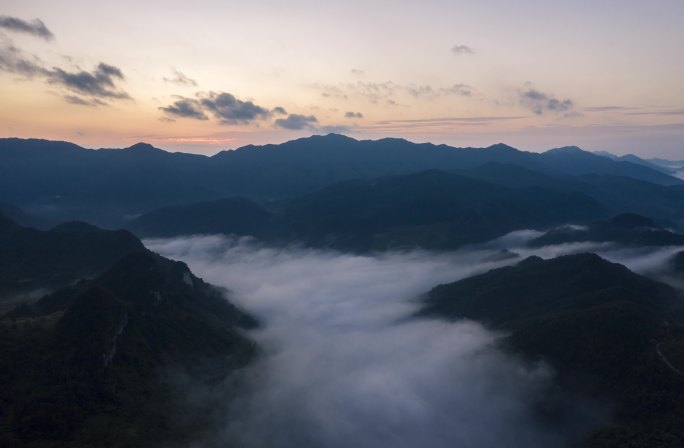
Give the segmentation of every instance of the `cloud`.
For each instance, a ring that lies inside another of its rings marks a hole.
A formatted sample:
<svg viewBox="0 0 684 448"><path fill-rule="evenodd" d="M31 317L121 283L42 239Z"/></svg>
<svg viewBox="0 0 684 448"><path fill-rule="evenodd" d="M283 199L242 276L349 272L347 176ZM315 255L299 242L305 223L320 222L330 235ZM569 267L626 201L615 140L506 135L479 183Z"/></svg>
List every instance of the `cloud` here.
<svg viewBox="0 0 684 448"><path fill-rule="evenodd" d="M7 16L0 16L0 28L13 32L29 34L46 40L50 40L54 39L54 35L45 25L41 20L35 19L29 22L15 17Z"/></svg>
<svg viewBox="0 0 684 448"><path fill-rule="evenodd" d="M381 100L387 99L395 95L396 91L403 89L391 81L383 82L366 82L360 80L354 83L341 83L337 85L321 84L315 84L315 87L322 90L321 95L327 98L347 99L351 96L364 98L373 103L377 103Z"/></svg>
<svg viewBox="0 0 684 448"><path fill-rule="evenodd" d="M619 106L595 106L593 107L588 107L584 108L585 111L592 112L600 112L621 111L635 109L631 107Z"/></svg>
<svg viewBox="0 0 684 448"><path fill-rule="evenodd" d="M446 87L435 87L426 84L422 85L410 84L398 84L391 81L381 82L369 82L359 80L353 83L342 83L335 85L315 84L316 87L322 90L321 95L327 98L334 98L346 100L352 97L358 97L363 98L375 104L382 101L391 104L396 104L393 98L403 95L408 95L415 98L424 98L431 99L455 95L469 97L473 95L474 90L471 86L461 83Z"/></svg>
<svg viewBox="0 0 684 448"><path fill-rule="evenodd" d="M269 110L250 101L244 101L237 98L232 94L225 92L197 92L194 98L181 97L168 106L158 107L167 115L173 117L190 118L200 120L208 120L210 115L217 119L221 125L247 124L272 117L274 115L287 115L287 111L282 106L277 106ZM297 117L304 117L299 115L291 115L286 118L276 120L276 125L283 127L297 125Z"/></svg>
<svg viewBox="0 0 684 448"><path fill-rule="evenodd" d="M181 85L192 86L197 86L197 82L193 79L190 78L181 72L174 68L173 71L173 77L169 78L164 77L163 80L168 83L172 83Z"/></svg>
<svg viewBox="0 0 684 448"><path fill-rule="evenodd" d="M546 94L531 88L526 89L528 90L519 91L519 99L521 104L536 114L541 115L547 112L568 114L573 112L574 104L572 100L568 99L560 100L551 95Z"/></svg>
<svg viewBox="0 0 684 448"><path fill-rule="evenodd" d="M191 118L199 120L208 120L207 116L202 109L202 105L198 100L189 98L183 98L181 97L172 104L171 105L158 108L168 115L176 117L180 117Z"/></svg>
<svg viewBox="0 0 684 448"><path fill-rule="evenodd" d="M359 112L352 112L350 111L345 113L345 118L351 118L349 119L358 118L360 119L363 118L363 114Z"/></svg>
<svg viewBox="0 0 684 448"><path fill-rule="evenodd" d="M403 130L411 128L424 128L435 127L440 128L469 126L473 127L478 126L486 126L495 123L523 119L527 117L521 115L519 116L481 116L459 117L442 117L423 119L413 119L385 120L376 122L372 125L366 126L366 129L372 129L376 131L384 131L386 132Z"/></svg>
<svg viewBox="0 0 684 448"><path fill-rule="evenodd" d="M64 100L71 104L85 106L91 106L95 107L100 106L105 106L106 103L96 98L87 99L74 95L64 95Z"/></svg>
<svg viewBox="0 0 684 448"><path fill-rule="evenodd" d="M276 119L274 125L281 128L292 130L315 129L315 124L319 122L316 117L312 115L307 116L298 114L291 114L286 118Z"/></svg>
<svg viewBox="0 0 684 448"><path fill-rule="evenodd" d="M73 104L92 105L100 105L105 103L98 103L93 99L130 99L129 94L117 87L117 83L125 80L123 73L119 68L102 62L91 72L78 69L74 71L68 71L59 67L48 68L38 57L29 55L9 42L0 48L0 71L17 74L27 78L39 77L54 85L58 85L74 93L90 97L79 102L74 95L66 95L65 99Z"/></svg>
<svg viewBox="0 0 684 448"><path fill-rule="evenodd" d="M234 95L224 92L211 92L207 95L201 97L200 101L204 109L212 113L219 120L221 124L244 124L252 122L258 119L268 118L271 114L269 110L255 104L251 101L244 101L237 99Z"/></svg>
<svg viewBox="0 0 684 448"><path fill-rule="evenodd" d="M60 86L77 95L70 94L64 95L64 99L71 104L97 106L106 104L100 99L130 99L129 95L118 87L117 83L125 80L123 73L118 67L101 62L90 72L77 68L73 71L58 67L47 67L36 55L28 55L7 39L0 47L0 71L17 74L27 78L40 77L51 84ZM0 27L14 32L27 33L50 41L54 36L41 20L37 19L31 22L8 16L0 16Z"/></svg>
<svg viewBox="0 0 684 448"><path fill-rule="evenodd" d="M636 112L627 112L623 115L633 115L637 116L642 115L665 116L673 116L684 115L684 109L661 109L657 110L652 110Z"/></svg>
<svg viewBox="0 0 684 448"><path fill-rule="evenodd" d="M216 425L226 446L289 448L318 446L331 448L392 446L397 448L498 447L531 447L566 446L568 433L580 434L595 424L593 403L564 395L553 386L553 371L544 364L528 364L498 349L499 336L472 321L446 322L438 320L410 318L420 305L416 298L437 284L454 281L502 265L480 261L497 249L486 249L437 254L419 251L362 256L326 251L261 246L253 240L208 236L147 241L146 246L166 256L186 262L199 277L230 290L230 300L261 320L263 326L251 334L263 351L261 357L224 385L230 406ZM552 427L544 424L537 416L551 403L559 419ZM238 394L229 386L236 381L241 385Z"/></svg>
<svg viewBox="0 0 684 448"><path fill-rule="evenodd" d="M100 62L92 72L81 70L73 72L69 72L57 67L55 67L47 72L47 79L49 83L62 85L70 90L93 97L121 99L130 99L130 96L124 91L117 89L116 82L120 81L125 79L121 70L114 66Z"/></svg>
<svg viewBox="0 0 684 448"><path fill-rule="evenodd" d="M42 64L39 58L26 55L22 50L16 47L12 43L8 43L0 48L0 71L3 71L18 74L27 77L32 77L38 75L48 76L49 72Z"/></svg>
<svg viewBox="0 0 684 448"><path fill-rule="evenodd" d="M473 88L467 84L459 83L446 88L442 88L438 91L443 95L450 95L452 94L462 96L471 96L473 93Z"/></svg>
<svg viewBox="0 0 684 448"><path fill-rule="evenodd" d="M351 75L359 77L364 76L365 72L363 70L357 69L351 69L350 72Z"/></svg>
<svg viewBox="0 0 684 448"><path fill-rule="evenodd" d="M411 95L416 97L427 96L434 96L435 92L433 88L429 85L422 85L414 86L416 85L405 86L406 91Z"/></svg>
<svg viewBox="0 0 684 448"><path fill-rule="evenodd" d="M474 50L470 47L466 45L458 44L456 45L455 45L451 48L451 52L456 55L472 55L474 54Z"/></svg>
<svg viewBox="0 0 684 448"><path fill-rule="evenodd" d="M317 131L323 134L327 134L331 133L338 134L348 134L352 130L349 126L341 125L329 125L325 126L321 126L317 128Z"/></svg>

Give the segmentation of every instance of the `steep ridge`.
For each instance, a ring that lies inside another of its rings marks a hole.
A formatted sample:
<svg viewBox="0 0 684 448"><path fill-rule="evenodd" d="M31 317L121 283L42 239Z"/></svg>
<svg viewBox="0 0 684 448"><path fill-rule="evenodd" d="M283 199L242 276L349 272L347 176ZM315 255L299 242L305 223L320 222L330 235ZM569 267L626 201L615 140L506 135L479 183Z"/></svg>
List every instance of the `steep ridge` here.
<svg viewBox="0 0 684 448"><path fill-rule="evenodd" d="M621 265L608 262L593 254L581 254L546 260L534 257L526 259L514 266L498 269L454 283L436 287L426 296L424 314L452 319L465 318L480 320L495 328L508 332L504 342L513 349L534 359L544 359L558 370L560 381L568 387L608 398L615 403L614 424L591 435L586 444L593 447L643 446L665 446L669 443L681 443L684 439L684 428L680 425L684 415L684 382L668 363L679 369L684 368L684 331L677 323L681 317L681 300L672 288L633 273ZM663 353L669 363L663 362Z"/></svg>
<svg viewBox="0 0 684 448"><path fill-rule="evenodd" d="M32 307L24 307L0 319L0 376L3 386L0 396L0 443L4 446L50 447L107 446L188 446L210 423L210 409L195 409L182 393L178 381L198 393L211 393L212 386L248 362L255 355L255 346L239 329L255 326L255 321L228 303L220 292L193 275L184 263L171 261L147 251L142 251L127 256L96 279L59 292L60 301L49 295Z"/></svg>
<svg viewBox="0 0 684 448"><path fill-rule="evenodd" d="M51 289L65 285L84 277L91 277L99 274L123 256L144 249L142 243L130 232L123 230L112 231L102 230L88 224L76 222L65 223L54 227L48 231L22 227L0 214L0 306L8 297L38 289Z"/></svg>

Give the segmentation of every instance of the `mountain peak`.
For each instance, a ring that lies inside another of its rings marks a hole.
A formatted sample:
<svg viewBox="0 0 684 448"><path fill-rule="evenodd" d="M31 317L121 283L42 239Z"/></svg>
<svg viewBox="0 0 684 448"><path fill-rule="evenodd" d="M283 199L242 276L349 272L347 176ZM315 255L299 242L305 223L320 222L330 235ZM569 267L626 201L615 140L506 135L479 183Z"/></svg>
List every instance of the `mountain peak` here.
<svg viewBox="0 0 684 448"><path fill-rule="evenodd" d="M349 141L354 140L356 140L352 138L342 134L336 133L329 133L325 135L315 135L311 137L319 137L327 139L344 140Z"/></svg>
<svg viewBox="0 0 684 448"><path fill-rule="evenodd" d="M545 152L545 154L593 154L586 151L576 146L565 146L551 149Z"/></svg>
<svg viewBox="0 0 684 448"><path fill-rule="evenodd" d="M327 133L329 134L322 135L318 134L303 138L295 141L305 142L320 143L320 142L327 143L352 143L357 141L350 137L337 133Z"/></svg>
<svg viewBox="0 0 684 448"><path fill-rule="evenodd" d="M145 152L162 152L164 151L160 149L155 147L148 143L143 142L139 142L127 148L124 149L128 151Z"/></svg>
<svg viewBox="0 0 684 448"><path fill-rule="evenodd" d="M488 147L485 149L501 152L519 152L519 150L511 146L504 143L499 142Z"/></svg>

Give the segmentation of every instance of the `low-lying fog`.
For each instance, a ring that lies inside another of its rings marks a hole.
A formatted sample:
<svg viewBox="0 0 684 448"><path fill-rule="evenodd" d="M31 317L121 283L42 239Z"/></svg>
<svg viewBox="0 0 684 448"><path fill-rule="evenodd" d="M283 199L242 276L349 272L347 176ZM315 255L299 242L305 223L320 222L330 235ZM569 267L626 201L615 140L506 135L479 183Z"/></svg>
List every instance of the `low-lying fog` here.
<svg viewBox="0 0 684 448"><path fill-rule="evenodd" d="M246 386L234 397L221 429L221 440L244 447L413 447L542 447L567 445L577 434L605 419L605 410L580 398L562 398L568 411L552 425L540 417L540 400L555 394L552 368L543 364L530 365L501 352L496 346L498 335L471 321L450 323L438 320L409 318L419 307L418 297L438 284L453 281L519 260L488 262L481 261L505 247L520 254L522 258L534 254L547 258L567 253L593 251L642 273L655 273L676 249L669 248L647 253L595 244L573 244L532 250L523 248L525 242L539 233L528 231L513 233L486 245L446 254L418 251L361 256L321 250L264 247L249 239L234 239L221 236L200 236L163 240L146 240L146 246L160 254L186 262L197 276L231 290L230 300L260 320L263 326L250 334L262 348L262 356L241 374Z"/></svg>

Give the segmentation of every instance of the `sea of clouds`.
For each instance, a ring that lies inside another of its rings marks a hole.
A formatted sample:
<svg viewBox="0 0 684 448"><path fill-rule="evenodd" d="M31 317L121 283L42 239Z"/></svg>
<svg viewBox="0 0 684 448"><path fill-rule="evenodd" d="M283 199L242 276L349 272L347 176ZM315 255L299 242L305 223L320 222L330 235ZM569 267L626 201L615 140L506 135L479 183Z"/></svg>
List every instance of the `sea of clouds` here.
<svg viewBox="0 0 684 448"><path fill-rule="evenodd" d="M469 320L454 322L412 317L419 309L421 296L438 284L451 282L536 255L547 258L590 250L641 273L659 275L667 258L682 248L626 249L607 244L581 243L531 249L524 244L540 233L521 230L484 245L447 253L415 251L359 255L296 247L267 247L251 239L220 236L196 236L145 241L149 248L165 256L186 262L197 276L229 290L228 299L261 321L260 327L249 334L262 349L259 358L240 373L240 393L231 396L217 429L218 439L234 446L284 448L337 447L536 447L563 446L575 443L587 430L607 420L607 407L582 397L565 397L555 385L553 367L540 363L527 363L501 350L497 343L503 336ZM502 261L483 261L505 248L521 257Z"/></svg>

